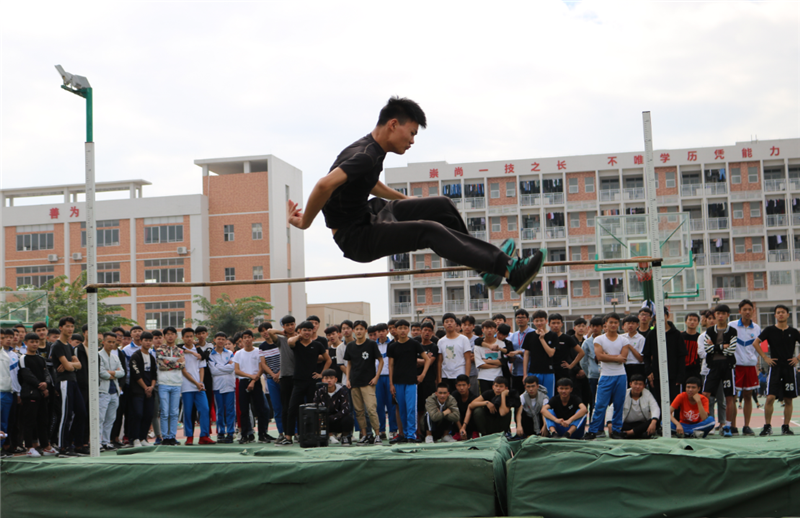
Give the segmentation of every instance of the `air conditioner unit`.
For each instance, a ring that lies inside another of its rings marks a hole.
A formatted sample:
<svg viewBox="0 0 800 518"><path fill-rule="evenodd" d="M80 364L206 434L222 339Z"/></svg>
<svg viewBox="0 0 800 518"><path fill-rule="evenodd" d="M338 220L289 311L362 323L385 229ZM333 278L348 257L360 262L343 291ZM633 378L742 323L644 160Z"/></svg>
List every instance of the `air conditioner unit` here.
<svg viewBox="0 0 800 518"><path fill-rule="evenodd" d="M48 261L53 262L57 262L58 260L59 259L57 254L49 254L47 257Z"/></svg>
<svg viewBox="0 0 800 518"><path fill-rule="evenodd" d="M71 255L73 261L81 261L82 259L82 253L78 252L74 253Z"/></svg>
<svg viewBox="0 0 800 518"><path fill-rule="evenodd" d="M177 250L178 255L187 255L188 253L188 248L186 247L178 247Z"/></svg>

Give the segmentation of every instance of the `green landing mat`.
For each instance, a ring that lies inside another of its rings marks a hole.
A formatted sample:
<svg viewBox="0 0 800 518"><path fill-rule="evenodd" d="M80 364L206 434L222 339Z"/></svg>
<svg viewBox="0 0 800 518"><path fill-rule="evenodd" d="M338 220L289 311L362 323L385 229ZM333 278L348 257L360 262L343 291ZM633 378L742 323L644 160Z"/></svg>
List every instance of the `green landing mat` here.
<svg viewBox="0 0 800 518"><path fill-rule="evenodd" d="M515 516L540 515L548 518L659 517L775 517L800 515L800 437L779 437L747 437L722 440L681 439L582 441L530 438L508 464L508 513Z"/></svg>
<svg viewBox="0 0 800 518"><path fill-rule="evenodd" d="M378 447L277 448L273 445L168 447L162 446L123 450L94 459L89 457L73 458L16 459L2 463L2 516L73 516L84 518L118 516L179 517L291 516L358 517L466 517L504 515L505 511L506 463L512 456L512 446L501 434L459 443Z"/></svg>

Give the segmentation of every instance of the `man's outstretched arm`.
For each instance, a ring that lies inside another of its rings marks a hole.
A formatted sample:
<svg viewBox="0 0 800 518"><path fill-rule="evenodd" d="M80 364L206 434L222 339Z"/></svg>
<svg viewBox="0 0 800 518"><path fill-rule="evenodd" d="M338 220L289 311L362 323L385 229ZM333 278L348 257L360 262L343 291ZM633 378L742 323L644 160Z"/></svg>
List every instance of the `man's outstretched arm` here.
<svg viewBox="0 0 800 518"><path fill-rule="evenodd" d="M314 187L309 197L305 212L295 203L290 200L287 203L287 219L290 224L303 230L309 228L317 215L335 190L347 181L347 175L342 169L338 167L319 180Z"/></svg>
<svg viewBox="0 0 800 518"><path fill-rule="evenodd" d="M410 199L410 197L398 191L387 186L379 180L373 189L369 192L374 196L390 200Z"/></svg>

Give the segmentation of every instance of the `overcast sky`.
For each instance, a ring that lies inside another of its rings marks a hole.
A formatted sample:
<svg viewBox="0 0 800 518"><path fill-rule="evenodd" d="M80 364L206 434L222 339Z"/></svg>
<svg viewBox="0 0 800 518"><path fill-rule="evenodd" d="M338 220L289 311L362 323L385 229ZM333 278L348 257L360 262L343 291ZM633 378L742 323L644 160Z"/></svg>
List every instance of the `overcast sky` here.
<svg viewBox="0 0 800 518"><path fill-rule="evenodd" d="M466 162L643 150L641 111L652 110L655 148L725 145L748 139L797 138L800 134L800 2L564 2L539 0L523 2L285 2L223 3L93 2L2 2L0 181L3 188L83 182L84 102L60 90L55 64L89 78L94 89L97 181L145 178L154 184L144 190L148 197L201 192L201 170L192 163L197 158L273 154L303 170L305 197L342 148L370 131L387 97L397 94L417 100L428 115L428 125L406 156L388 155L385 167L428 161ZM370 301L373 322L388 318L388 282L377 280L307 284L308 302ZM364 266L344 260L320 217L306 233L306 275L386 270L385 259Z"/></svg>

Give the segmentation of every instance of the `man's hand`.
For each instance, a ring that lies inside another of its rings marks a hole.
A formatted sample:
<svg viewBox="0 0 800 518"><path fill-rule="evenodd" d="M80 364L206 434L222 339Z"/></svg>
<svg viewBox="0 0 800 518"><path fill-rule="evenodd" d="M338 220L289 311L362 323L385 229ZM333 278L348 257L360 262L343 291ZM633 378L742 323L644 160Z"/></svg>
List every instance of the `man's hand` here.
<svg viewBox="0 0 800 518"><path fill-rule="evenodd" d="M61 373L65 371L63 364L60 364L57 368L57 372Z"/></svg>
<svg viewBox="0 0 800 518"><path fill-rule="evenodd" d="M584 379L586 376L585 372L582 370L580 370L576 375L577 378L580 379Z"/></svg>
<svg viewBox="0 0 800 518"><path fill-rule="evenodd" d="M349 378L346 385L348 389L351 389L351 384Z"/></svg>
<svg viewBox="0 0 800 518"><path fill-rule="evenodd" d="M203 383L197 382L196 385L199 391L205 391L205 389Z"/></svg>
<svg viewBox="0 0 800 518"><path fill-rule="evenodd" d="M396 397L396 389L394 384L390 384L390 391L392 395Z"/></svg>
<svg viewBox="0 0 800 518"><path fill-rule="evenodd" d="M46 382L42 382L38 384L38 389L41 391L43 391L47 389L47 385Z"/></svg>
<svg viewBox="0 0 800 518"><path fill-rule="evenodd" d="M417 383L420 384L423 382L424 378L424 376L422 375L418 375L417 378Z"/></svg>
<svg viewBox="0 0 800 518"><path fill-rule="evenodd" d="M650 436L654 436L656 433L656 421L652 420L651 421L647 429L647 434Z"/></svg>
<svg viewBox="0 0 800 518"><path fill-rule="evenodd" d="M46 398L47 397L49 397L49 390L45 389L43 392L43 396Z"/></svg>
<svg viewBox="0 0 800 518"><path fill-rule="evenodd" d="M564 361L562 361L561 366L561 368L565 369L569 369L570 365L568 362Z"/></svg>
<svg viewBox="0 0 800 518"><path fill-rule="evenodd" d="M114 371L108 370L107 373L113 378L115 378L116 375Z"/></svg>
<svg viewBox="0 0 800 518"><path fill-rule="evenodd" d="M789 362L792 367L795 367L798 363L799 361L797 357L793 357Z"/></svg>
<svg viewBox="0 0 800 518"><path fill-rule="evenodd" d="M494 404L490 402L487 402L486 407L490 412L491 413L493 414L497 412L497 410Z"/></svg>
<svg viewBox="0 0 800 518"><path fill-rule="evenodd" d="M777 361L773 358L769 357L765 357L764 360L769 366L773 367L777 365Z"/></svg>
<svg viewBox="0 0 800 518"><path fill-rule="evenodd" d="M501 394L502 395L500 396L507 397L510 391L509 389L505 389Z"/></svg>
<svg viewBox="0 0 800 518"><path fill-rule="evenodd" d="M699 405L700 403L701 405L701 395L699 392L695 394L692 399Z"/></svg>
<svg viewBox="0 0 800 518"><path fill-rule="evenodd" d="M651 386L654 384L654 374L652 373L651 372L648 376L648 380Z"/></svg>
<svg viewBox="0 0 800 518"><path fill-rule="evenodd" d="M274 381L274 382L278 383L280 379L280 375L279 372L273 372L271 376Z"/></svg>
<svg viewBox="0 0 800 518"><path fill-rule="evenodd" d="M323 376L319 373L317 373L315 372L312 376L313 379L321 379L322 377Z"/></svg>
<svg viewBox="0 0 800 518"><path fill-rule="evenodd" d="M680 423L676 425L676 434L684 435L684 430L681 424Z"/></svg>
<svg viewBox="0 0 800 518"><path fill-rule="evenodd" d="M448 408L449 409L445 409L442 413L443 416L445 416L451 413L452 413L450 409Z"/></svg>
<svg viewBox="0 0 800 518"><path fill-rule="evenodd" d="M287 206L287 222L293 226L302 230L304 230L308 227L303 226L303 216L302 209L298 207L298 204L288 199Z"/></svg>
<svg viewBox="0 0 800 518"><path fill-rule="evenodd" d="M461 438L465 440L467 439L467 433L466 426L462 426L460 430L459 431Z"/></svg>
<svg viewBox="0 0 800 518"><path fill-rule="evenodd" d="M370 380L369 384L370 386L374 386L377 384L378 380L378 376L377 376Z"/></svg>

